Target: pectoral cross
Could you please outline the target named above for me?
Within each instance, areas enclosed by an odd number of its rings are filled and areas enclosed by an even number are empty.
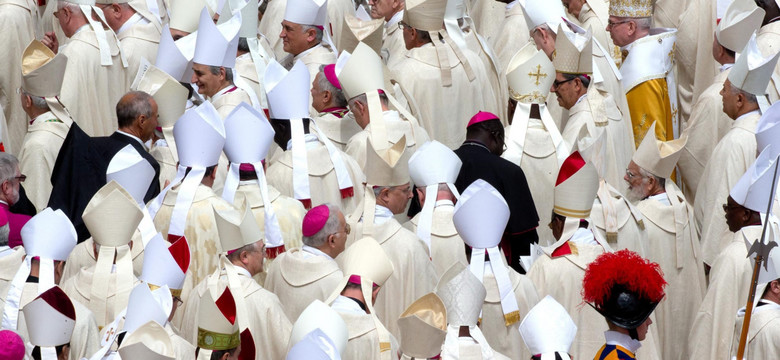
[[[536,73],[530,72],[528,73],[529,77],[535,77],[535,85],[539,85],[540,83],[540,78],[546,78],[547,76],[547,74],[545,73],[541,73],[541,65],[537,65],[537,71]]]

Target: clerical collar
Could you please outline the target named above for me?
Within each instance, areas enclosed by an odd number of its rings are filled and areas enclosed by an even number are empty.
[[[518,0],[515,0],[507,4],[505,8],[507,11],[511,9],[519,3]]]
[[[351,300],[355,302],[361,309],[367,313],[367,309],[365,304],[361,301],[355,298],[351,297],[345,296],[346,298]]]
[[[394,215],[391,210],[381,205],[375,205],[375,210],[374,225],[380,225],[386,223],[389,219],[393,217]]]
[[[169,147],[166,140],[162,138],[160,139],[158,139],[154,144],[155,147]]]
[[[389,21],[386,22],[385,27],[387,29],[392,27],[393,26],[397,26],[397,23],[402,20],[404,12],[404,10],[400,10],[400,11],[394,14]]]
[[[671,204],[668,196],[664,191],[664,193],[648,196],[647,200],[648,199],[652,199],[661,203],[665,205],[670,206]]]
[[[85,28],[90,27],[89,23],[82,25],[81,27],[74,32],[74,35],[80,32],[85,29]]]
[[[752,115],[753,114],[761,115],[759,110],[754,110],[747,113],[741,115],[735,119],[735,123]]]
[[[722,72],[723,72],[731,68],[735,64],[731,63],[729,64],[724,64],[720,66],[719,71]]]
[[[334,260],[331,256],[316,248],[307,245],[303,245],[301,250],[307,253],[318,256],[324,257],[331,260]]]
[[[454,206],[454,204],[451,200],[447,200],[446,199],[442,200],[437,200],[434,207],[447,206]]]
[[[246,269],[244,267],[238,266],[234,266],[234,267],[239,274],[242,274],[250,278],[252,278],[252,276],[250,272]]]
[[[30,120],[29,124],[31,125],[37,120],[42,118],[42,122],[45,122],[49,120],[55,120],[60,121],[56,117],[51,111],[44,112],[46,113],[41,114]]]
[[[641,346],[641,342],[638,340],[632,339],[629,335],[614,331],[609,330],[604,333],[607,345],[615,345],[623,347],[632,353],[633,356]]]
[[[319,113],[324,114],[331,114],[337,117],[338,118],[343,118],[349,110],[348,108],[342,107],[332,107],[330,108],[324,109]]]
[[[578,98],[578,99],[575,103],[575,105],[579,103],[584,99],[587,97],[587,93],[584,94]]]
[[[211,101],[214,102],[223,95],[230,92],[234,91],[238,88],[236,86],[231,84],[222,89],[215,94],[211,97]],[[232,71],[232,69],[226,68],[227,71]]]
[[[569,240],[577,245],[599,245],[594,236],[591,230],[584,228],[578,228],[576,232],[572,236]]]
[[[306,144],[306,149],[310,149],[314,148],[319,141],[319,140],[316,135],[312,134],[308,133],[310,134],[304,134],[304,140]],[[287,143],[286,150],[291,150],[292,148],[292,139],[289,139]]]
[[[150,20],[147,20],[137,13],[135,13],[122,25],[116,33],[118,35],[128,30],[133,26],[138,23],[144,24],[148,24]]]
[[[146,145],[144,143],[141,139],[134,135],[123,131],[118,129],[116,132],[122,134],[131,138],[135,140],[142,145],[143,148],[146,149]]]
[[[319,47],[322,47],[322,45],[323,44],[319,43],[318,44],[304,51],[293,57],[293,63],[298,60],[302,58]]]
[[[489,148],[485,145],[478,141],[474,140],[467,140],[461,145],[466,145],[480,147],[484,149],[489,152],[491,152]]]

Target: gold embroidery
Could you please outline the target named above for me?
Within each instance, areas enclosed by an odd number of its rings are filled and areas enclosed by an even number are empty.
[[[221,334],[198,328],[198,334],[197,345],[202,348],[213,350],[229,350],[238,347],[240,343],[240,336],[238,330],[233,334]]]
[[[505,322],[505,326],[509,326],[514,324],[520,321],[520,317],[519,310],[516,310],[504,315]]]
[[[546,73],[542,73],[541,70],[541,65],[537,65],[537,69],[536,73],[530,72],[528,73],[529,77],[535,77],[535,85],[537,85],[537,87],[540,83],[540,78],[546,78],[548,75]]]

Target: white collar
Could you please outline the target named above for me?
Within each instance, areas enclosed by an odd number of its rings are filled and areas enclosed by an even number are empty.
[[[357,302],[353,300],[342,295],[339,295],[333,302],[330,307],[337,312],[353,314],[368,314],[360,306]]]
[[[319,140],[316,135],[310,133],[308,134],[304,134],[304,140],[306,144],[307,149],[310,149],[316,146],[317,143],[319,143]],[[289,139],[287,143],[286,150],[291,150],[292,148],[292,139]]]
[[[316,248],[307,245],[303,245],[301,250],[306,253],[318,256],[324,257],[330,260],[334,260],[331,256]]]
[[[37,119],[42,118],[40,119],[47,118],[53,117],[56,118],[56,114],[55,116],[51,111],[48,111],[44,113],[39,115],[32,119],[30,123],[34,123]],[[45,119],[47,120],[49,119]]]
[[[587,97],[587,93],[585,94],[584,94],[578,98],[578,99],[575,103],[575,105],[579,103],[585,98]]]
[[[323,46],[322,45],[322,43],[318,43],[318,44],[302,52],[295,56],[294,55],[294,60],[298,60],[305,56],[319,47]]]
[[[518,4],[518,0],[514,0],[506,5],[506,9],[507,11],[511,9],[516,5]]]
[[[252,278],[252,276],[250,272],[248,270],[241,266],[236,265],[231,263],[229,266],[232,266],[236,271],[239,275],[243,275]]]
[[[230,91],[234,91],[237,87],[233,84],[229,84],[229,85],[225,87],[219,91],[211,97],[211,101],[214,102],[222,96]],[[226,70],[233,70],[231,69],[227,69],[226,67]]]
[[[398,112],[394,110],[387,110],[383,111],[383,119],[386,121],[401,121],[400,116]]]
[[[628,335],[618,332],[609,330],[604,333],[607,345],[618,345],[625,348],[634,354],[636,354],[636,352],[641,346],[641,342],[637,340],[633,339]]]
[[[442,207],[447,206],[454,207],[454,203],[450,200],[443,199],[445,200],[437,200],[434,207]]]
[[[116,130],[116,132],[132,138],[138,142],[146,149],[146,146],[142,140],[136,136],[120,130]]]
[[[671,204],[668,196],[665,192],[663,193],[649,196],[647,199],[652,199],[661,203],[665,205],[670,206]]]
[[[728,63],[730,64],[724,64],[720,66],[719,71],[721,72],[725,71],[729,69],[735,64],[731,63]]]
[[[375,209],[374,224],[379,225],[386,223],[386,222],[395,215],[389,209],[381,205],[375,205]]]
[[[163,138],[159,138],[154,144],[155,147],[168,147],[167,141]]]
[[[391,27],[392,26],[396,26],[398,22],[402,20],[404,12],[404,10],[403,9],[393,15],[390,20],[386,22],[385,27],[386,29]]]
[[[593,233],[591,230],[584,228],[578,228],[576,232],[572,236],[569,241],[574,243],[578,245],[599,245],[595,238]]]
[[[135,13],[120,27],[116,33],[118,35],[128,30],[134,25],[137,23],[141,23],[143,25],[148,24],[149,22],[150,21],[144,18],[140,15],[141,14]]]
[[[737,119],[736,117],[735,122],[737,122],[744,118],[745,118],[752,115],[752,114],[756,114],[760,115],[760,111],[758,110],[754,110],[747,113],[740,115]]]

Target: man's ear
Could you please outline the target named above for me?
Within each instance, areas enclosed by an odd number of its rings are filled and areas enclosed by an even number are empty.
[[[306,38],[307,42],[314,42],[316,39],[316,30],[310,28],[306,30]]]
[[[28,108],[32,106],[32,100],[31,96],[27,95],[28,94],[23,94],[22,99],[22,104],[24,108]]]
[[[333,97],[333,94],[329,91],[327,90],[322,92],[322,95],[324,103],[326,104],[330,103]]]
[[[225,67],[220,67],[220,74],[221,80],[225,80],[227,78],[226,74],[227,70]]]

